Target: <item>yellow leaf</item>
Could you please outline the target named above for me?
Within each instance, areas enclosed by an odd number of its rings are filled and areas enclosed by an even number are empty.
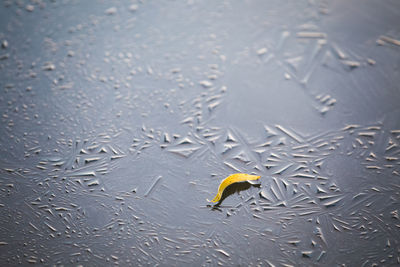
[[[246,181],[251,180],[257,180],[262,176],[251,175],[243,173],[237,173],[229,176],[221,182],[221,183],[218,189],[218,192],[214,199],[210,201],[207,198],[207,201],[212,202],[216,202],[220,201],[221,198],[224,190],[230,185],[234,183]]]

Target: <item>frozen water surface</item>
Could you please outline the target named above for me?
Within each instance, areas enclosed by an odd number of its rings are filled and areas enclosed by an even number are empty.
[[[0,9],[0,189],[0,266],[11,266],[19,264],[104,266],[118,264],[122,266],[232,266],[237,265],[248,266],[391,266],[400,264],[400,26],[400,2],[392,0],[282,1],[35,1],[2,1]],[[257,184],[242,183],[229,186],[219,204],[211,205],[205,200],[214,198],[221,180],[235,172],[261,175]]]

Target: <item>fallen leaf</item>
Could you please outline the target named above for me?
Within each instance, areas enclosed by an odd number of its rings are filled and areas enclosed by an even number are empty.
[[[262,176],[251,175],[243,173],[237,173],[229,176],[221,182],[221,183],[218,189],[218,192],[214,199],[210,201],[210,200],[207,199],[207,201],[212,202],[216,202],[220,201],[221,198],[224,190],[230,185],[234,183],[248,181],[253,180],[257,180]]]

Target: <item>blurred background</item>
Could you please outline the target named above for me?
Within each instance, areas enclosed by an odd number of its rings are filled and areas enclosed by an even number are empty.
[[[400,264],[400,158],[400,2],[395,0],[338,0],[196,1],[84,1],[72,0],[50,1],[5,1],[0,5],[0,211],[0,266],[28,265],[105,266],[111,265],[134,266],[233,266],[392,266]],[[213,205],[205,200],[214,198],[221,180],[237,172],[261,175],[257,184],[241,183],[230,186],[219,204]]]

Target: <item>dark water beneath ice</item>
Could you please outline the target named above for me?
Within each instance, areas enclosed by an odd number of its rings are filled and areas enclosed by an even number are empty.
[[[0,266],[23,264],[103,266],[107,265],[214,266],[218,265],[269,266],[390,266],[400,264],[400,104],[400,3],[396,1],[343,1],[170,1],[4,1],[0,8],[0,111],[1,115],[0,138]],[[260,175],[259,185],[235,184],[227,188],[222,202],[214,207],[205,200],[214,198],[221,180],[236,172]]]

